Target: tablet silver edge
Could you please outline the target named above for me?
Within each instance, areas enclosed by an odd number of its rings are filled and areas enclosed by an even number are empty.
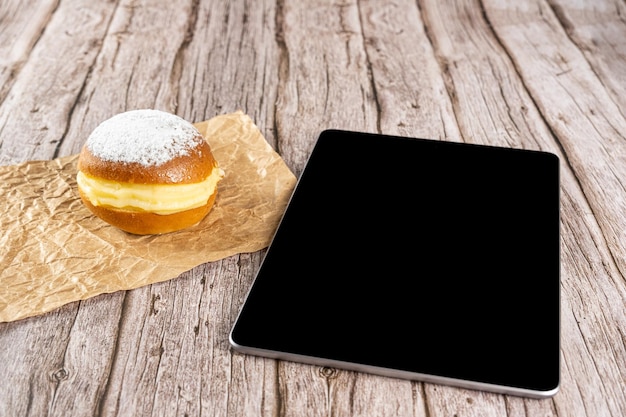
[[[229,335],[229,343],[235,351],[256,356],[324,367],[329,367],[366,373],[376,375],[413,381],[445,385],[455,387],[524,397],[538,399],[545,399],[553,397],[559,391],[560,383],[556,388],[546,391],[539,391],[500,385],[489,384],[472,381],[391,369],[374,366],[295,354],[250,347],[239,345],[232,339],[232,329]]]

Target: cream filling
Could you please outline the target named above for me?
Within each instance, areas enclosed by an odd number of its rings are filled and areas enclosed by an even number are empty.
[[[199,183],[181,184],[142,184],[124,183],[115,181],[99,179],[78,171],[77,178],[78,186],[85,197],[95,206],[111,207],[131,211],[146,211],[164,215],[175,213],[200,207],[206,204],[209,198],[214,192],[223,175],[223,171],[216,167],[208,178]]]

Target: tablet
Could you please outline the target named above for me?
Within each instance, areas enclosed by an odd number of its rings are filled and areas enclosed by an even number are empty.
[[[551,397],[559,388],[560,267],[559,252],[559,161],[556,155],[546,152],[326,129],[319,136],[229,336],[235,350],[249,354],[393,377],[536,398]]]

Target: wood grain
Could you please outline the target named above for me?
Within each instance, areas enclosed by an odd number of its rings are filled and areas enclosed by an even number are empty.
[[[280,35],[279,42],[281,53],[276,123],[279,140],[277,145],[282,157],[295,173],[299,174],[320,131],[331,128],[351,129],[372,132],[377,130],[377,111],[360,24],[359,12],[356,1],[349,1],[336,4],[322,0],[316,0],[305,3],[294,1],[282,2],[277,30]]]
[[[0,6],[0,24],[3,42],[0,46],[0,102],[4,100],[14,83],[16,77],[28,59],[35,45],[42,34],[59,2],[55,0],[50,0],[45,2],[3,2]]]
[[[6,1],[0,5],[0,165],[77,153],[92,129],[105,118],[132,108],[156,107],[195,121],[240,109],[250,115],[293,172],[299,175],[319,133],[327,127],[550,151],[561,159],[561,352],[562,388],[552,400],[534,400],[261,358],[231,352],[228,342],[229,331],[262,260],[263,250],[201,265],[170,281],[69,304],[51,313],[11,323],[0,323],[0,415],[145,416],[352,416],[395,415],[420,417],[467,416],[626,416],[626,156],[625,76],[626,72],[626,6],[622,0],[443,0],[352,0],[235,0],[227,3],[211,0],[122,0],[116,1],[52,0],[37,2]]]
[[[10,90],[0,106],[0,133],[3,137],[0,164],[5,165],[40,158],[46,159],[58,156],[58,148],[63,142],[68,129],[72,113],[98,51],[98,46],[113,11],[113,4],[101,2],[96,4],[86,1],[75,0],[61,3],[50,17],[43,33],[33,48],[18,74],[14,75],[14,81]],[[16,138],[9,141],[5,138]]]

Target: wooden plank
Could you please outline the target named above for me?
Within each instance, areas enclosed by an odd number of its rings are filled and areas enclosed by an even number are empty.
[[[231,364],[227,335],[230,327],[230,317],[237,312],[238,303],[248,289],[249,272],[259,264],[259,255],[243,255],[196,268],[176,279],[128,292],[120,325],[120,336],[107,390],[101,401],[101,409],[116,415],[201,415],[224,415],[229,407],[237,408],[244,404],[229,404],[229,392],[237,382],[236,371]],[[253,391],[263,387],[261,375],[250,381],[241,381],[252,385]],[[263,401],[255,401],[247,404],[256,416]],[[270,373],[268,381],[273,384],[275,376]],[[258,392],[250,398],[258,398],[263,394]],[[265,398],[265,407],[272,403]],[[262,368],[272,365],[261,363]]]
[[[295,173],[299,174],[320,132],[325,129],[334,128],[376,132],[378,118],[373,88],[369,76],[369,70],[361,32],[358,6],[355,0],[336,3],[329,3],[322,0],[303,2],[286,0],[282,3],[279,11],[277,31],[281,57],[279,72],[279,85],[276,122],[279,138],[278,147],[285,162]]]
[[[98,40],[104,33],[115,4],[67,1],[57,6],[57,2],[43,3],[20,9],[33,20],[25,20],[19,17],[6,28],[20,26],[24,30],[15,40],[9,55],[12,74],[7,80],[6,97],[0,106],[1,163],[8,164],[33,159],[49,159],[53,157],[68,125],[69,116],[97,53]],[[0,360],[7,365],[2,375],[9,383],[0,385],[0,415],[29,414],[33,415],[54,414],[59,410],[62,415],[77,405],[76,415],[93,415],[94,399],[106,380],[116,331],[116,307],[121,304],[119,295],[101,297],[81,303],[73,303],[49,314],[13,323],[3,323],[0,327],[0,345],[13,348],[0,350]],[[62,393],[66,387],[73,387],[71,395],[65,397]],[[103,298],[109,306],[102,309]],[[93,332],[95,323],[99,331]]]
[[[104,2],[94,3],[82,0],[69,0],[60,5],[46,26],[44,33],[34,46],[27,60],[15,78],[6,98],[0,106],[0,136],[11,140],[4,139],[1,144],[0,164],[6,165],[36,159],[48,159],[57,155],[59,144],[63,141],[73,109],[99,50],[98,46],[108,26],[115,4]]]
[[[118,336],[117,324],[119,320],[124,293],[120,292],[109,296],[93,298],[80,303],[68,336],[67,343],[59,346],[65,348],[62,359],[57,369],[51,370],[53,377],[45,384],[33,384],[29,386],[33,391],[31,401],[36,410],[53,415],[65,415],[69,409],[76,416],[93,416],[99,412],[99,399],[105,389]],[[33,375],[40,369],[34,363],[29,363]],[[55,326],[48,325],[51,331]],[[38,345],[39,354],[43,353]],[[38,391],[44,395],[38,396]]]
[[[424,23],[445,82],[447,94],[451,101],[455,120],[458,124],[459,135],[464,142],[551,151],[558,154],[560,151],[530,97],[524,93],[525,89],[515,70],[484,17],[479,3],[474,1],[425,1],[420,3]],[[507,414],[515,410],[535,409],[538,415],[554,415],[549,402],[511,397],[475,391],[455,389],[443,386],[426,384],[424,389],[429,415],[466,415],[497,416]]]
[[[71,414],[90,416],[94,414],[98,396],[106,382],[117,331],[118,307],[123,299],[123,292],[114,295],[98,297],[81,303],[73,303],[48,314],[19,321],[0,324],[0,346],[6,347],[0,350],[0,359],[6,366],[3,371],[3,378],[12,382],[0,385],[0,415],[65,415],[68,410],[76,410]],[[103,308],[102,298],[111,298],[118,302],[108,303],[110,308]]]
[[[414,2],[406,1],[381,2],[367,1],[358,3],[359,25],[351,32],[362,33],[366,64],[371,79],[374,104],[377,112],[377,130],[381,133],[459,141],[460,135],[452,109],[451,101],[440,69],[424,27],[420,10]],[[328,380],[328,390],[331,394],[332,409],[344,415],[437,415],[437,410],[428,406],[428,392],[422,383],[337,370],[332,370],[333,377]],[[458,396],[461,391],[455,388],[439,386],[430,392],[430,397],[443,401],[450,396]],[[330,39],[325,44],[327,49],[338,42]],[[329,73],[329,77],[341,79],[345,75]],[[356,130],[368,130],[355,125]],[[302,48],[312,48],[308,44]],[[399,56],[403,59],[392,59]]]
[[[542,119],[546,114],[537,114],[533,101],[548,99],[549,86],[542,83],[542,89],[533,84],[543,78],[536,76],[531,79],[525,78],[523,72],[530,57],[537,57],[538,61],[530,68],[543,68],[547,66],[536,53],[540,45],[560,45],[559,51],[568,51],[567,41],[557,22],[551,22],[541,31],[528,22],[544,22],[550,10],[542,10],[542,18],[525,16],[515,3],[486,7],[486,15],[497,34],[505,37],[514,34],[520,35],[515,40],[534,40],[536,49],[526,48],[514,42],[503,42],[509,55],[519,54],[516,69],[504,60],[493,59],[507,54],[490,54],[482,52],[499,48],[497,42],[486,44],[478,42],[484,32],[461,31],[462,26],[453,18],[449,25],[444,25],[443,15],[450,19],[450,13],[441,13],[435,21],[440,23],[439,30],[450,30],[449,35],[441,39],[463,39],[467,42],[458,42],[455,47],[446,43],[438,52],[449,48],[444,55],[451,75],[451,85],[463,85],[463,91],[455,88],[453,96],[458,98],[459,108],[466,109],[458,117],[464,135],[474,140],[492,132],[492,138],[501,138],[503,145],[528,147],[556,152],[565,162],[570,157],[558,150],[560,143],[555,142],[550,126],[545,126]],[[581,359],[575,346],[564,344],[564,368],[579,366],[581,360],[593,369],[593,363],[596,357],[616,357],[615,361],[603,364],[608,389],[612,392],[612,387],[623,377],[617,370],[623,354],[620,347],[619,333],[604,328],[597,334],[612,333],[618,350],[611,356],[607,356],[603,351],[607,345],[593,349]],[[594,309],[594,322],[608,324],[602,318],[604,308],[610,308],[609,300],[618,305],[624,305],[623,291],[611,284],[609,275],[607,279],[608,287],[582,301]],[[585,172],[582,166],[572,174],[564,164],[563,189],[569,195],[577,195],[575,207],[565,206],[564,218],[577,218],[579,213],[589,211],[574,174]],[[596,332],[590,326],[581,336],[580,331],[565,320],[571,320],[570,314],[563,314],[564,328],[563,340],[593,339]],[[557,410],[566,412],[576,390],[571,387],[572,382],[565,379],[563,392],[557,397]],[[593,383],[599,381],[593,373],[587,373],[589,381],[578,381],[580,391],[586,392],[587,400],[591,399],[598,388]],[[566,247],[576,248],[581,242],[581,231],[593,230],[594,224],[588,224],[574,235],[564,234]],[[481,20],[479,8],[469,6],[457,8],[467,13],[478,11],[469,19],[475,24]],[[624,323],[623,310],[614,312],[608,322]],[[514,30],[504,25],[505,15],[509,20],[515,18],[520,27]],[[574,285],[573,291],[581,291],[580,284],[575,281],[566,279],[564,285]],[[593,409],[608,412],[600,400]],[[523,85],[513,76],[521,68]],[[585,235],[586,240],[602,239],[602,237]],[[532,99],[524,92],[527,88],[533,93]],[[589,246],[586,250],[595,253],[595,246]],[[604,262],[613,264],[609,256]],[[575,90],[573,83],[567,91]],[[553,79],[551,86],[559,82]],[[569,131],[565,136],[573,138]],[[608,290],[608,296],[600,293]],[[613,268],[611,272],[615,274],[618,270]],[[487,64],[481,68],[479,62]],[[569,95],[558,94],[558,98]],[[603,137],[597,137],[599,143]],[[542,106],[538,109],[544,113]]]
[[[31,318],[17,322],[0,324],[0,347],[0,359],[4,365],[2,372],[2,378],[10,383],[0,384],[0,415],[29,415],[44,414],[52,401],[54,393],[58,384],[67,378],[67,371],[62,364],[69,337],[77,310],[77,306],[69,305],[43,317]]]
[[[16,79],[17,74],[28,59],[33,48],[39,39],[50,20],[59,2],[58,0],[28,2],[24,1],[3,1],[0,5],[0,103],[4,100]]]
[[[573,169],[603,230],[610,249],[621,273],[626,277],[626,249],[623,244],[626,240],[626,218],[622,215],[626,210],[626,195],[624,181],[626,177],[626,165],[623,161],[626,150],[626,119],[590,66],[582,52],[570,41],[551,9],[543,2],[530,3],[525,10],[516,9],[510,2],[493,2],[486,3],[486,9],[494,28],[510,55],[534,100],[566,154],[566,161]]]
[[[254,110],[265,124],[259,127],[271,133],[273,118],[272,101],[264,102],[277,90],[269,76],[272,72],[272,30],[272,4],[256,2],[254,8],[242,2],[217,5],[206,3],[171,4],[169,9],[145,3],[122,6],[112,23],[97,62],[74,113],[72,128],[67,137],[85,136],[106,114],[136,107],[153,107],[177,113],[190,120],[203,120],[216,114],[243,108],[251,102],[264,104]],[[273,398],[259,388],[275,390],[275,362],[245,359],[241,361],[260,371],[251,382],[249,368],[231,367],[232,358],[228,343],[228,333],[260,260],[260,254],[238,256],[198,267],[174,280],[128,292],[120,322],[120,335],[112,362],[109,383],[98,401],[101,410],[114,414],[127,415],[159,414],[224,415],[230,410],[251,410],[255,416],[263,411],[274,414]],[[245,390],[247,401],[233,401],[231,392]],[[248,73],[265,74],[262,78],[247,77]],[[169,26],[172,32],[159,32],[157,28]],[[134,67],[123,67],[119,62],[134,62]],[[240,51],[230,45],[242,46]]]
[[[563,26],[571,40],[582,53],[593,71],[619,109],[623,116],[626,111],[626,82],[622,81],[626,78],[626,42],[624,42],[626,5],[623,1],[609,0],[585,1],[549,0],[548,3]]]
[[[427,85],[424,77],[435,71],[432,66],[414,65],[421,57],[413,53],[398,67],[388,68],[387,56],[410,49],[408,41],[417,38],[424,50],[428,51],[428,43],[418,22],[419,14],[415,5],[407,2],[397,9],[380,11],[374,2],[330,4],[319,2],[285,2],[280,10],[278,31],[281,48],[280,87],[277,107],[278,147],[288,164],[297,172],[302,169],[315,139],[324,128],[339,128],[375,132],[434,135],[441,138],[448,130],[454,137],[454,127],[447,113],[439,111],[432,97],[444,92],[443,83]],[[422,415],[425,407],[420,384],[397,379],[374,376],[362,373],[283,362],[279,365],[279,396],[283,405],[282,416],[317,415],[385,415],[391,412],[403,415]],[[397,31],[406,31],[405,42],[398,42]],[[404,79],[404,83],[394,86],[394,78]],[[415,82],[414,89],[406,93],[406,86]],[[417,69],[406,74],[402,73],[409,68]],[[434,112],[434,121],[428,116]],[[411,12],[405,14],[404,6]],[[394,96],[401,91],[404,95]]]
[[[600,228],[585,201],[582,190],[571,187],[563,187],[562,192],[562,261],[561,324],[562,364],[561,368],[564,384],[554,403],[560,415],[579,415],[610,416],[623,414],[626,407],[623,388],[624,368],[623,336],[620,329],[626,328],[624,309],[626,302],[626,291],[623,284],[617,285],[615,280],[619,278],[619,272],[613,262]],[[591,410],[588,415],[580,413],[584,409]]]
[[[263,0],[250,4],[240,1],[217,7],[211,2],[200,2],[197,8],[196,27],[188,33],[189,42],[181,56],[182,66],[177,97],[178,113],[193,121],[204,120],[217,114],[243,110],[253,119],[271,145],[275,146],[275,105],[278,86],[277,72],[279,51],[275,38],[275,1]]]
[[[625,120],[607,89],[576,44],[571,41],[552,10],[540,1],[521,9],[516,2],[489,2],[485,3],[486,14],[555,138],[563,150],[563,218],[573,224],[563,224],[563,292],[567,299],[564,303],[562,349],[565,364],[564,375],[576,374],[576,381],[565,379],[562,393],[555,398],[555,406],[561,415],[576,413],[571,404],[580,404],[581,398],[594,415],[619,415],[626,413],[626,399],[622,385],[626,377],[626,349],[620,329],[626,328],[624,277],[626,254],[624,247],[624,213],[626,209],[626,194],[623,183],[626,173],[624,136],[626,132]]]
[[[506,57],[521,51],[520,45],[510,44],[506,50],[502,50],[499,28],[504,36],[523,33],[526,39],[536,39],[537,44],[567,44],[567,38],[557,22],[551,22],[541,33],[530,27],[524,30],[502,27],[505,16],[518,16],[520,3],[498,4],[498,8],[489,3],[485,14],[478,3],[471,2],[429,2],[423,5],[425,23],[433,40],[435,53],[439,58],[446,75],[448,87],[462,135],[466,141],[549,151],[558,154],[563,161],[568,161],[550,127],[544,123],[542,109],[535,106],[535,98],[525,92],[535,80],[520,78],[517,73],[529,68],[540,68],[546,64],[532,60],[541,59],[537,51],[527,48],[519,55],[516,63]],[[509,399],[506,406],[521,409],[535,408],[546,414],[572,415],[566,404],[576,404],[572,381],[565,379],[563,393],[557,397],[558,405],[555,409],[549,402]],[[576,179],[566,164],[562,166],[562,187],[569,194],[579,196],[574,206],[565,206],[564,217],[578,217],[578,213],[588,210]],[[609,277],[608,298],[595,307],[596,324],[607,323],[600,319],[602,308],[610,308],[612,302],[623,307],[624,299],[618,288],[611,286]],[[572,319],[569,314],[564,314],[563,340],[590,338],[591,334],[581,335],[580,330],[567,321]],[[619,382],[620,374],[617,370],[621,365],[623,354],[618,351],[617,362],[603,364],[610,385]],[[591,378],[585,382],[578,381],[589,398],[596,390],[594,373],[583,374]],[[565,344],[563,350],[568,362],[575,362],[578,347]],[[580,243],[581,236],[565,233],[565,247],[574,248]],[[608,357],[600,351],[584,355],[585,366],[589,366],[596,357]],[[603,325],[601,328],[614,340],[618,344],[618,333]],[[548,10],[540,17],[526,18],[525,22],[542,22]],[[623,313],[616,310],[612,318],[623,323]],[[565,285],[581,286],[566,276]],[[587,231],[595,226],[591,218],[592,223],[579,230]],[[462,410],[463,404],[447,401],[448,405],[454,404]],[[571,84],[572,91],[578,87],[576,83]],[[593,239],[585,233],[585,239]],[[489,27],[497,29],[494,34]],[[548,90],[545,84],[542,92]],[[567,264],[564,271],[570,271]]]
[[[415,2],[407,0],[399,0],[384,2],[370,0],[359,2],[359,11],[368,63],[370,70],[378,113],[380,133],[451,141],[458,142],[461,138],[441,68],[423,24],[422,15]]]
[[[151,0],[136,1],[127,0],[119,4],[107,30],[100,41],[101,46],[88,78],[80,90],[80,96],[73,110],[65,138],[59,149],[60,154],[74,154],[79,152],[87,137],[96,126],[113,115],[127,110],[147,108],[157,109],[177,114],[177,97],[180,86],[179,81],[184,52],[195,24],[196,4],[191,0],[174,4]]]

